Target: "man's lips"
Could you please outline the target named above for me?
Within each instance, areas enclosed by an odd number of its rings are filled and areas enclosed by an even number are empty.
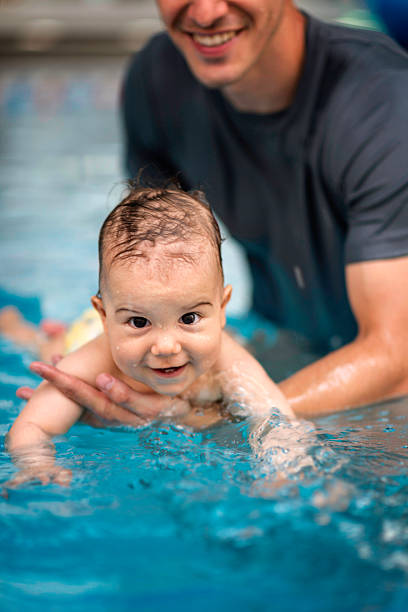
[[[187,362],[186,364],[179,366],[170,367],[164,368],[150,368],[155,374],[161,377],[166,378],[170,378],[175,377],[179,375],[183,372],[187,365]]]
[[[210,33],[206,33],[190,31],[184,31],[190,37],[194,46],[201,54],[209,56],[219,55],[226,51],[239,34],[243,31],[242,27],[241,29],[230,30],[222,32]]]

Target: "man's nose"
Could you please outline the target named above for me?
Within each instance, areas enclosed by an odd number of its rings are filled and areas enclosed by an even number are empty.
[[[187,11],[187,17],[197,25],[204,28],[208,28],[215,25],[218,20],[226,15],[228,11],[228,2],[225,0],[192,0]]]
[[[181,346],[176,337],[176,335],[168,332],[157,334],[151,347],[151,353],[156,356],[166,356],[173,355],[177,354],[181,352]]]

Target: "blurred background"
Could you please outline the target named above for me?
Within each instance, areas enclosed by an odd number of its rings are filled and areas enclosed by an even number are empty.
[[[15,296],[37,296],[44,315],[70,320],[81,311],[96,288],[96,239],[100,223],[118,198],[117,187],[122,179],[120,120],[118,114],[121,81],[129,56],[138,49],[151,34],[162,28],[153,0],[0,0],[0,262],[0,297],[5,304]],[[322,19],[375,28],[386,27],[362,0],[299,0],[298,5]],[[228,280],[235,288],[230,312],[236,316],[246,311],[250,294],[244,265],[237,267],[236,260],[240,255],[233,243],[227,242],[225,254]],[[387,0],[388,4],[407,0]]]
[[[161,28],[160,20],[153,0],[0,0],[0,52],[7,56],[11,54],[82,54],[125,55],[138,49],[147,37]],[[369,25],[370,18],[364,0],[299,0],[298,5],[324,19],[344,19]],[[371,7],[382,0],[367,0]],[[395,0],[387,0],[392,4]]]

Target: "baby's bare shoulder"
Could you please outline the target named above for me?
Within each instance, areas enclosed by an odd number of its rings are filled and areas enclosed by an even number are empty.
[[[57,367],[63,371],[78,377],[87,382],[94,384],[96,376],[102,372],[115,374],[115,367],[106,335],[104,333],[90,341],[67,355],[58,363]]]

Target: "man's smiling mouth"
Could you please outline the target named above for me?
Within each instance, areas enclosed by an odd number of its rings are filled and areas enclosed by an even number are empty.
[[[212,47],[219,46],[228,42],[234,38],[240,31],[240,30],[231,31],[222,33],[210,34],[204,34],[192,33],[191,35],[193,39],[197,44],[207,47]]]

